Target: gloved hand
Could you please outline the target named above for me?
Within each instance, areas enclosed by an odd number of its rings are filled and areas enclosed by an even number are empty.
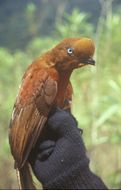
[[[51,130],[52,133],[53,131],[54,140],[49,140],[49,138],[42,142],[40,144],[38,152],[35,154],[33,159],[31,162],[32,167],[33,171],[38,179],[42,182],[43,185],[51,183],[57,180],[57,178],[61,177],[66,174],[69,170],[75,168],[81,161],[81,163],[84,168],[86,164],[87,166],[88,159],[86,158],[85,160],[85,149],[82,140],[80,136],[80,131],[77,127],[77,123],[75,119],[71,114],[66,111],[56,108],[48,120],[47,126],[47,130]]]
[[[51,114],[48,120],[46,128],[46,137],[40,142],[38,147],[31,157],[30,161],[33,171],[35,175],[42,184],[44,189],[100,189],[104,189],[106,188],[102,181],[89,170],[89,160],[86,155],[84,145],[81,136],[80,131],[77,127],[77,123],[75,119],[71,114],[66,111],[56,108]]]

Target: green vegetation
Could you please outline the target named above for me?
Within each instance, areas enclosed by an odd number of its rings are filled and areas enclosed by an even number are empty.
[[[55,24],[55,31],[49,36],[39,37],[33,36],[32,40],[27,44],[24,50],[13,50],[1,47],[0,50],[0,113],[0,142],[1,146],[0,153],[0,189],[15,189],[17,185],[15,174],[13,167],[13,160],[9,150],[8,135],[8,128],[13,106],[20,82],[23,74],[28,65],[31,63],[34,58],[39,56],[45,51],[53,46],[64,37],[73,36],[88,36],[94,39],[96,44],[96,52],[95,56],[96,62],[96,67],[88,66],[74,72],[72,76],[72,82],[74,87],[73,106],[73,113],[78,121],[79,127],[84,130],[84,140],[86,144],[91,162],[92,170],[101,176],[105,182],[110,188],[121,189],[121,133],[121,77],[121,26],[120,28],[121,18],[120,14],[121,10],[120,7],[115,14],[112,14],[111,10],[108,10],[106,14],[101,16],[98,23],[97,28],[87,20],[88,18],[85,13],[80,13],[80,11],[75,8],[71,14],[67,14],[60,20],[56,19]],[[26,12],[30,31],[35,30],[37,26],[32,19],[34,19],[34,11],[36,11],[36,7],[31,3],[27,8]]]

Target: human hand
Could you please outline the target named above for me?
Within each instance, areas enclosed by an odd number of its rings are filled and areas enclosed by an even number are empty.
[[[34,155],[33,160],[32,158],[31,164],[33,171],[38,179],[43,185],[58,180],[56,179],[62,176],[71,169],[77,166],[77,164],[81,161],[82,166],[89,165],[87,164],[88,160],[86,157],[85,150],[85,149],[81,136],[80,131],[77,127],[77,123],[74,117],[69,113],[59,108],[56,108],[49,118],[47,124],[46,128],[47,132],[49,130],[51,134],[44,141],[40,143],[38,151]]]

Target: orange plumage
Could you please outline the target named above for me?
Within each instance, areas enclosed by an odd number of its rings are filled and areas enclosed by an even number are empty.
[[[15,161],[15,164],[18,174],[20,186],[20,189],[31,189],[35,188],[33,184],[29,169],[28,157],[35,145],[47,120],[48,115],[53,106],[57,106],[66,109],[70,109],[70,102],[72,98],[72,86],[70,82],[70,78],[71,74],[74,69],[79,68],[85,65],[90,64],[94,65],[94,60],[92,59],[95,49],[94,43],[91,39],[85,38],[70,38],[64,40],[52,49],[33,62],[28,68],[23,77],[22,82],[14,107],[11,122],[10,121],[9,139],[11,150],[13,156]]]

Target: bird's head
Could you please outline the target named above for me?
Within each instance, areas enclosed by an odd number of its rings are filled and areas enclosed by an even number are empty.
[[[93,60],[94,50],[95,52],[95,47],[94,43],[91,39],[87,38],[67,38],[69,39],[65,39],[51,50],[52,54],[53,54],[55,66],[58,71],[65,71],[69,70],[71,71],[76,68],[79,68],[86,65],[95,65],[95,61]]]

